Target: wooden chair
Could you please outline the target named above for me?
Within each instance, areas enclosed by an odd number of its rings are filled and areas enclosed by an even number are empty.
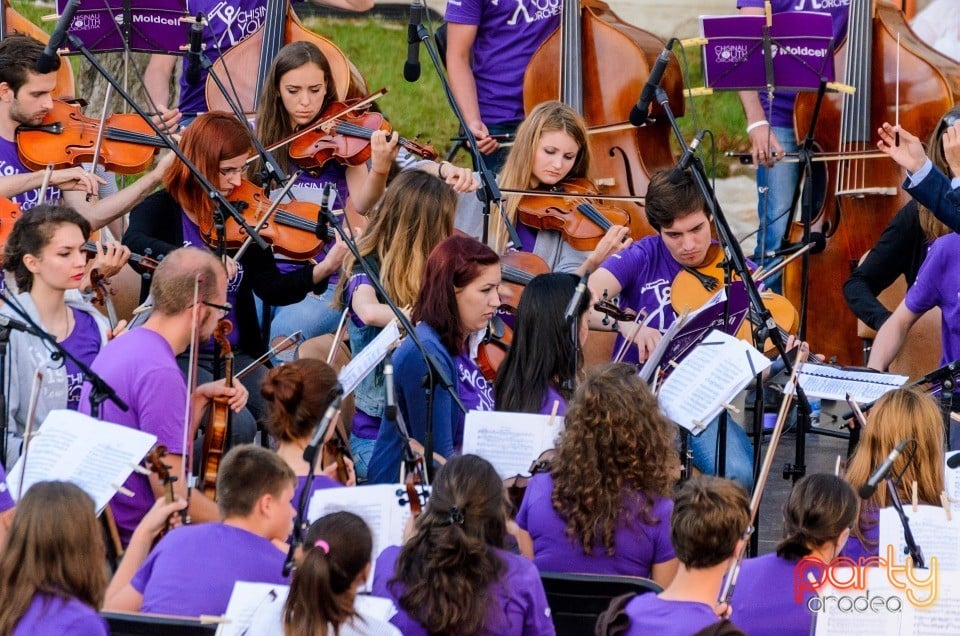
[[[542,572],[541,575],[557,636],[568,636],[592,634],[599,615],[607,609],[613,599],[624,594],[631,593],[643,594],[648,592],[659,593],[663,589],[652,580],[640,577],[624,576]]]

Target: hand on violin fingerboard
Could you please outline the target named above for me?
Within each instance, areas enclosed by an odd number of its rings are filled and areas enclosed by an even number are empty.
[[[240,412],[246,405],[249,395],[247,389],[240,383],[235,383],[229,388],[225,386],[225,382],[223,379],[207,383],[197,386],[192,398],[197,402],[194,412],[200,415],[207,401],[217,397],[224,397],[228,398],[228,403],[231,409],[235,412]]]
[[[99,271],[102,278],[108,279],[119,273],[130,259],[131,250],[127,247],[118,242],[102,243],[92,262],[91,269],[95,268]]]
[[[344,486],[356,486],[356,475],[353,461],[347,457],[343,457],[342,461],[343,461],[349,477],[346,482],[342,482]],[[340,482],[338,474],[338,466],[336,461],[335,461],[322,468],[322,473],[335,481]]]
[[[662,334],[654,328],[646,327],[642,326],[638,323],[621,324],[621,333],[624,338],[637,346],[638,350],[638,360],[642,362],[648,358],[662,338]]]

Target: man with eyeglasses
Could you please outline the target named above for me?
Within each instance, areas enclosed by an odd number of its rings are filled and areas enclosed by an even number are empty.
[[[195,314],[199,343],[209,340],[217,324],[232,308],[227,302],[227,281],[224,266],[211,252],[187,246],[168,253],[155,271],[152,283],[153,313],[143,326],[118,337],[105,346],[92,364],[92,369],[102,377],[130,407],[125,413],[109,401],[102,405],[101,419],[157,435],[157,444],[167,447],[166,464],[170,466],[170,475],[183,476],[184,458],[193,439],[207,405],[214,397],[227,397],[232,410],[240,413],[247,401],[249,392],[239,383],[228,389],[222,380],[199,385],[190,397],[191,411],[190,431],[184,432],[187,387],[184,375],[177,363],[177,356],[187,350],[191,342]],[[163,486],[154,473],[148,477],[134,472],[124,485],[134,496],[116,495],[111,504],[122,543],[127,545],[134,529],[156,500],[163,495]],[[220,520],[216,504],[196,489],[190,494],[188,512],[196,522]],[[187,498],[186,485],[181,478],[173,483],[176,496]],[[88,399],[90,385],[85,383],[81,400],[82,410],[89,412]]]

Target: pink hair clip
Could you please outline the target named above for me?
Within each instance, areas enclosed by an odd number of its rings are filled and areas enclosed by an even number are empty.
[[[329,544],[324,540],[320,539],[315,542],[314,545],[315,548],[320,548],[325,554],[329,554],[330,550]]]

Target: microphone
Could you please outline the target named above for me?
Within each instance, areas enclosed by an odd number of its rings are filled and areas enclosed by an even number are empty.
[[[42,53],[35,63],[35,69],[38,74],[45,74],[53,72],[59,68],[60,62],[58,51],[63,44],[80,4],[80,0],[69,0],[58,20],[55,28]]]
[[[946,464],[948,468],[953,469],[960,467],[960,453],[957,453],[948,458]]]
[[[13,318],[6,316],[0,315],[0,328],[4,328],[31,334],[36,334],[37,330],[33,327]]]
[[[195,85],[199,84],[201,80],[202,62],[200,57],[202,53],[203,15],[197,13],[196,20],[191,26],[189,33],[189,48],[185,73],[185,79],[188,85]]]
[[[404,79],[408,82],[415,82],[419,79],[421,70],[420,68],[419,53],[420,39],[418,33],[418,28],[422,21],[422,12],[423,6],[419,0],[415,0],[410,4],[407,38],[408,48],[407,59],[404,65],[403,73]]]
[[[314,460],[317,452],[324,439],[332,421],[340,409],[343,391],[342,387],[338,384],[335,389],[336,395],[326,410],[316,430],[307,447],[303,450],[303,460],[311,464]]]
[[[634,126],[641,126],[649,122],[649,108],[655,97],[656,90],[659,86],[668,63],[670,59],[671,49],[674,40],[672,38],[658,57],[651,71],[647,81],[642,91],[638,102],[631,111],[629,118],[630,123]]]
[[[334,185],[328,182],[324,184],[321,195],[320,206],[318,212],[317,223],[314,231],[317,238],[325,241],[330,238],[328,231],[330,220],[332,217],[331,213],[332,203],[336,196],[337,192]]]
[[[395,422],[397,414],[397,409],[395,397],[395,389],[393,381],[394,375],[394,369],[392,361],[392,352],[388,352],[384,360],[384,368],[383,372],[386,389],[386,400],[385,415],[388,421]]]
[[[899,458],[907,444],[913,440],[903,440],[890,453],[886,459],[881,464],[870,476],[865,484],[861,486],[858,492],[862,499],[869,499],[875,492],[879,483],[888,475],[892,468],[894,462]]]
[[[569,323],[577,318],[577,310],[587,289],[587,283],[590,272],[585,272],[580,279],[574,293],[569,302],[566,308],[564,316],[564,322]]]
[[[701,128],[696,134],[689,146],[688,150],[682,155],[678,164],[672,171],[670,175],[669,180],[672,184],[676,185],[681,183],[685,171],[689,166],[707,131]]]

